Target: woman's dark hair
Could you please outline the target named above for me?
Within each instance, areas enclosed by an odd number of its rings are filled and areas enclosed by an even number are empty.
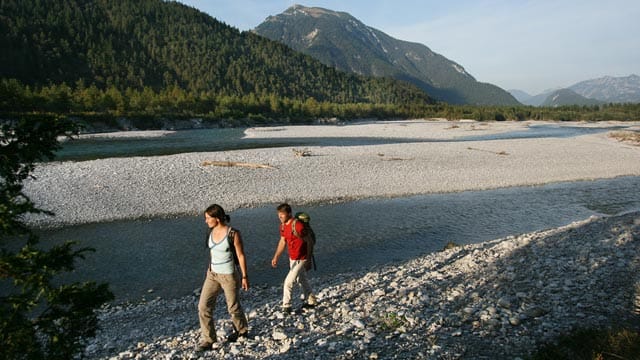
[[[216,218],[220,221],[224,223],[226,223],[230,221],[230,216],[226,214],[224,210],[221,206],[217,204],[213,204],[208,207],[204,212],[211,217]]]

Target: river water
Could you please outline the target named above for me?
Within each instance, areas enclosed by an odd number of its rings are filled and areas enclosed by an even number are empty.
[[[316,145],[333,146],[367,145],[412,142],[428,142],[475,141],[509,139],[553,137],[568,137],[614,130],[621,127],[596,128],[565,126],[549,124],[531,125],[527,129],[497,134],[485,135],[480,134],[461,137],[454,139],[424,139],[368,137],[364,134],[360,137],[340,137],[322,138],[322,137],[265,139],[255,138],[244,138],[244,128],[234,128],[182,130],[155,137],[98,137],[80,138],[65,142],[61,150],[56,153],[56,161],[77,161],[111,157],[149,156],[166,155],[189,152],[203,152],[272,147],[297,146],[312,146]]]
[[[316,249],[318,269],[312,276],[323,277],[410,259],[442,249],[449,242],[469,244],[527,232],[560,226],[595,215],[611,214],[640,209],[640,177],[625,177],[615,179],[480,191],[427,195],[389,199],[370,199],[346,203],[297,208],[293,211],[308,211],[318,238]],[[190,216],[81,225],[46,231],[42,236],[44,244],[66,240],[76,240],[97,250],[78,263],[77,270],[71,277],[75,280],[85,278],[110,283],[119,301],[159,296],[169,298],[187,295],[201,285],[208,255],[204,246],[205,226],[202,216]],[[250,280],[254,286],[280,285],[285,275],[287,260],[284,254],[278,269],[271,269],[270,263],[278,238],[278,221],[275,209],[277,203],[266,207],[237,210],[231,213],[231,224],[241,230],[249,263]]]
[[[640,209],[640,177],[625,177],[614,179],[499,189],[495,190],[426,195],[391,199],[371,199],[338,204],[320,205],[293,209],[308,212],[317,235],[316,258],[319,269],[311,275],[320,278],[407,260],[442,249],[449,242],[468,244],[559,226],[594,215],[610,215]],[[88,279],[109,283],[119,302],[159,296],[169,298],[187,295],[201,285],[208,258],[204,243],[206,229],[202,216],[188,216],[89,224],[41,231],[41,241],[45,246],[70,239],[97,250],[77,263],[76,271],[67,278],[74,280]],[[220,151],[246,148],[324,144],[339,145],[360,145],[412,141],[416,139],[352,138],[336,138],[284,139],[273,140],[242,139],[244,129],[204,129],[177,132],[157,138],[123,138],[75,140],[65,144],[55,160],[78,160],[120,156],[147,156],[196,151]],[[275,203],[264,207],[238,210],[231,213],[231,224],[242,231],[249,264],[250,280],[254,286],[280,286],[286,273],[286,254],[282,257],[279,268],[273,270],[269,264],[279,237]],[[614,129],[540,125],[521,131],[491,135],[477,135],[446,141],[470,141],[542,137],[568,137]]]

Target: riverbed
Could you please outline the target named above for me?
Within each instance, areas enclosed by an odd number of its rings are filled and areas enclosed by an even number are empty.
[[[43,243],[71,238],[96,248],[75,274],[110,282],[120,301],[145,296],[178,297],[198,287],[207,258],[201,241],[205,231],[201,213],[210,203],[219,203],[232,214],[232,224],[240,229],[245,237],[252,282],[263,287],[282,279],[285,268],[274,270],[267,266],[277,240],[277,220],[274,209],[279,202],[290,202],[296,210],[308,210],[319,235],[317,277],[326,277],[364,267],[411,259],[441,249],[448,242],[468,244],[513,234],[560,226],[595,214],[614,214],[638,208],[638,178],[640,174],[640,149],[608,138],[608,131],[637,127],[638,123],[481,123],[414,120],[410,121],[365,123],[337,126],[287,126],[244,129],[237,142],[251,139],[284,146],[173,153],[169,155],[114,157],[95,156],[95,160],[50,162],[36,168],[36,179],[25,184],[27,193],[39,206],[57,213],[54,218],[31,218],[31,223],[42,229]],[[133,141],[165,138],[167,132],[148,137],[124,137],[110,133],[107,138],[119,138],[117,147],[135,149]],[[214,162],[256,164],[266,167],[212,166],[205,163]],[[197,135],[215,144],[218,138],[210,133]],[[303,148],[309,156],[295,156]]]
[[[378,267],[414,259],[427,254],[440,251],[450,242],[460,245],[475,244],[489,240],[561,226],[592,216],[612,215],[640,209],[640,176],[554,184],[532,187],[518,187],[492,190],[426,195],[398,198],[377,198],[337,204],[312,205],[298,208],[312,215],[312,223],[318,237],[316,252],[317,270],[311,274],[318,281],[367,268]],[[119,301],[134,301],[158,297],[169,299],[184,297],[200,286],[208,258],[203,241],[206,231],[202,215],[137,220],[128,220],[72,226],[49,230],[41,234],[46,244],[72,239],[97,250],[79,263],[73,279],[91,279],[109,283]],[[278,285],[286,275],[285,265],[273,270],[269,264],[278,239],[278,221],[274,205],[231,211],[232,225],[240,229],[244,240],[252,286],[265,287]]]

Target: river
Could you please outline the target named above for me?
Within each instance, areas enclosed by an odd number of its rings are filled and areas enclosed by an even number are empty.
[[[370,199],[346,203],[321,205],[294,209],[309,212],[317,235],[316,258],[319,267],[312,277],[325,277],[358,269],[378,267],[389,263],[407,260],[442,249],[447,243],[468,244],[559,226],[594,215],[609,215],[640,209],[640,177],[623,177],[615,179],[553,184],[534,187],[517,187],[493,190],[427,195],[388,199]],[[187,295],[200,286],[207,261],[207,253],[204,247],[205,226],[202,216],[189,216],[80,225],[45,231],[42,235],[42,243],[49,244],[67,240],[78,240],[81,245],[95,248],[97,252],[88,254],[86,260],[79,262],[72,279],[90,279],[110,283],[118,302],[159,296],[169,298]],[[241,230],[249,263],[250,280],[254,286],[279,286],[286,274],[284,254],[279,269],[271,269],[270,263],[278,238],[278,221],[275,209],[276,204],[263,207],[231,211],[231,224]]]
[[[318,268],[311,276],[319,278],[411,259],[441,249],[449,242],[468,244],[559,226],[594,215],[610,215],[640,209],[640,176],[623,178],[444,194],[436,194],[388,199],[369,199],[345,203],[320,205],[294,209],[309,212],[318,238],[316,253]],[[40,231],[42,244],[51,245],[68,239],[96,249],[77,264],[76,271],[66,278],[76,280],[90,279],[109,283],[119,302],[157,296],[169,298],[187,295],[201,285],[208,257],[204,244],[206,230],[202,215],[89,224]],[[370,137],[285,139],[272,140],[243,138],[243,129],[202,129],[178,131],[158,137],[91,138],[66,142],[57,155],[58,161],[74,161],[119,156],[149,156],[198,151],[219,151],[248,148],[323,144],[336,145],[359,145],[415,141],[415,139],[391,139]],[[254,286],[280,286],[286,272],[286,260],[283,255],[279,269],[272,269],[270,263],[278,238],[278,221],[274,203],[264,207],[237,210],[231,213],[231,224],[242,231],[249,264],[250,280]],[[548,125],[532,125],[526,130],[490,135],[474,135],[445,141],[475,141],[484,140],[575,136],[615,129]]]

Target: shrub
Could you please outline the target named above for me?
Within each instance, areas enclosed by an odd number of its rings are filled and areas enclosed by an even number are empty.
[[[97,328],[97,316],[94,310],[114,298],[106,284],[97,285],[93,282],[62,284],[57,276],[64,272],[73,270],[75,260],[91,249],[85,248],[74,250],[72,241],[45,250],[38,248],[38,238],[28,227],[24,221],[24,215],[31,213],[51,213],[37,208],[23,192],[23,182],[31,173],[38,161],[52,159],[54,150],[59,149],[58,136],[76,134],[78,128],[65,119],[50,117],[2,121],[0,132],[0,284],[2,290],[0,300],[0,359],[70,359],[81,351],[85,337],[94,336]]]

